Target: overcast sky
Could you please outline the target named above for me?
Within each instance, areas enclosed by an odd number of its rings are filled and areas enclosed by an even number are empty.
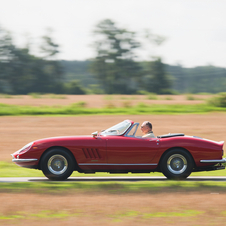
[[[145,46],[139,54],[140,60],[150,60],[152,55],[162,56],[163,62],[174,65],[179,64],[185,67],[201,66],[210,64],[216,66],[226,67],[226,0],[0,0],[0,26],[12,32],[15,42],[21,46],[25,43],[25,36],[29,36],[32,43],[38,43],[40,37],[46,34],[46,28],[52,28],[54,31],[53,35],[54,39],[60,46],[61,53],[57,58],[68,60],[84,60],[94,56],[94,51],[90,46],[94,40],[92,32],[96,24],[104,19],[110,19],[116,22],[119,26],[141,34],[146,29],[150,30],[154,33],[164,36],[168,39],[161,47],[155,48],[151,46]]]

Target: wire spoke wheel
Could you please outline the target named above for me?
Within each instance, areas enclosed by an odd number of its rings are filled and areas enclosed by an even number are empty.
[[[190,175],[192,171],[194,166],[194,162],[192,157],[189,152],[183,149],[179,148],[175,148],[165,153],[161,159],[160,168],[162,172],[168,179],[172,179],[179,180],[185,179]]]
[[[170,156],[167,161],[167,166],[168,170],[174,174],[182,174],[187,168],[187,162],[186,158],[182,155],[178,154],[173,154],[175,155]]]
[[[67,169],[68,168],[68,164],[67,160],[64,156],[60,155],[53,155],[48,161],[47,166],[48,164],[48,168],[50,172],[56,175],[60,175],[64,173]]]
[[[72,154],[70,153],[66,150],[62,148],[54,148],[45,153],[41,160],[41,169],[46,177],[47,177],[51,180],[66,180],[72,173],[75,168],[75,161]]]

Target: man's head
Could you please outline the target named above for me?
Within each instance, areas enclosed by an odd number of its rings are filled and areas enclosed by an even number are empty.
[[[147,133],[152,131],[152,124],[148,121],[144,121],[141,126],[141,130],[143,134],[147,134]]]

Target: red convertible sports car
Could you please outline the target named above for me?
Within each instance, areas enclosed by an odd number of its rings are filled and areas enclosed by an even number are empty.
[[[24,167],[42,170],[45,176],[52,180],[65,180],[71,175],[74,170],[83,173],[107,172],[112,173],[129,173],[127,172],[138,173],[161,172],[169,179],[186,179],[192,172],[199,171],[208,171],[222,169],[226,168],[221,164],[226,162],[226,158],[222,159],[223,153],[223,141],[217,142],[194,136],[186,136],[182,133],[176,134],[170,134],[159,136],[155,138],[142,138],[135,135],[140,124],[130,120],[126,120],[114,126],[99,133],[95,132],[90,136],[76,136],[56,137],[37,140],[28,144],[13,154],[12,153],[13,161],[18,165]]]

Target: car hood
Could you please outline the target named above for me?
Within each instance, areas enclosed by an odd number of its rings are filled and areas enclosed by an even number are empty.
[[[100,137],[96,138],[95,138],[92,136],[60,136],[58,137],[51,137],[37,140],[33,142],[33,148],[35,148],[35,150],[45,150],[51,147],[56,147],[56,146],[68,148],[69,149],[74,148],[87,147],[91,145],[92,146],[96,145],[98,140],[102,143],[102,139]]]
[[[63,136],[53,137],[45,138],[37,140],[34,141],[34,144],[48,143],[57,142],[64,142],[69,141],[84,140],[84,141],[87,140],[94,139],[93,136],[89,135],[89,136],[82,135],[84,136]]]

